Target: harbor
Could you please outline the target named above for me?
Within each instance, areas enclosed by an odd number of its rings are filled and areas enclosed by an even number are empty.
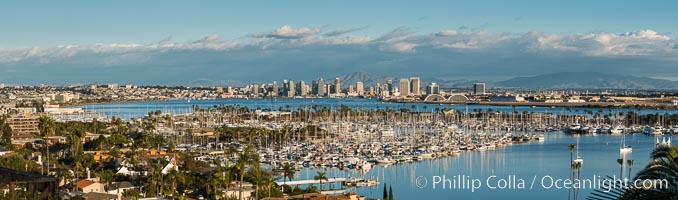
[[[238,161],[234,154],[243,150],[247,142],[257,144],[257,153],[263,166],[282,177],[283,165],[291,165],[296,172],[292,179],[278,178],[275,183],[304,188],[310,186],[321,187],[318,180],[313,177],[316,172],[327,173],[328,181],[323,181],[322,191],[328,194],[355,191],[368,197],[377,197],[380,184],[388,183],[401,190],[417,191],[422,188],[412,188],[414,178],[433,174],[458,174],[480,177],[499,175],[524,175],[538,173],[567,177],[568,144],[577,144],[577,159],[587,160],[582,175],[610,175],[618,166],[614,161],[625,147],[634,147],[623,154],[625,159],[636,159],[637,166],[642,166],[651,150],[658,145],[669,145],[675,138],[673,129],[653,126],[640,117],[632,119],[616,111],[599,112],[594,110],[551,112],[506,112],[475,108],[471,106],[456,110],[448,109],[429,112],[416,112],[417,107],[397,110],[366,110],[345,106],[315,107],[311,105],[300,106],[292,112],[292,107],[283,105],[281,110],[251,110],[235,106],[194,107],[194,111],[172,115],[172,124],[158,122],[154,130],[177,143],[176,151],[198,152],[196,159],[210,163],[220,159],[225,167]],[[154,118],[163,119],[169,114],[159,113],[128,121],[141,124]],[[546,197],[553,195],[553,191],[539,190],[528,195],[542,194]],[[458,191],[460,196],[472,197],[470,191]],[[502,192],[491,192],[488,197],[500,197]],[[535,172],[527,165],[533,165],[539,169]],[[665,118],[665,124],[670,124],[671,118]],[[658,131],[648,132],[648,126]]]

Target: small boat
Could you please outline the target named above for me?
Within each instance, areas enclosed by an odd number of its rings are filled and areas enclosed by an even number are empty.
[[[576,151],[577,149],[577,155],[573,162],[576,163],[583,164],[583,160],[584,162],[583,157],[582,159],[579,155],[579,140],[577,140],[576,149],[577,147]]]
[[[390,164],[394,162],[386,157],[384,157],[382,158],[377,160],[376,162],[380,164]]]
[[[625,129],[621,126],[616,126],[614,127],[609,130],[610,134],[619,134],[623,133]]]
[[[628,145],[626,145],[625,140],[625,134],[624,136],[623,134],[622,139],[620,150],[620,153],[627,153],[632,152],[632,147]]]
[[[486,146],[482,146],[481,144],[481,146],[476,148],[477,151],[485,151],[487,149]]]

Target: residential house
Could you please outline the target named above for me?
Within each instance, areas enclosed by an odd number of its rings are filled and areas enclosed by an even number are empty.
[[[104,189],[103,184],[89,180],[81,180],[76,183],[77,189],[78,191],[82,191],[83,193],[98,192],[104,192]]]

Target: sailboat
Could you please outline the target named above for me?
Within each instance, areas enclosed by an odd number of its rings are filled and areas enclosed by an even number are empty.
[[[574,163],[578,163],[583,164],[583,157],[582,159],[579,155],[579,140],[578,138],[576,147],[577,149],[577,156],[575,160],[574,158]]]
[[[620,153],[623,153],[632,152],[632,147],[628,145],[626,145],[625,140],[626,142],[625,138],[625,134],[624,136],[623,134],[622,139],[620,150]]]

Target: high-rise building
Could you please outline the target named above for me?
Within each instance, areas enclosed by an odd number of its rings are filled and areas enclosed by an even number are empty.
[[[312,94],[317,96],[321,96],[325,95],[325,86],[323,78],[319,78],[319,79],[312,82],[312,88],[311,92]]]
[[[400,92],[400,96],[406,96],[410,95],[410,81],[408,79],[404,78],[402,79],[400,79],[399,88]]]
[[[295,86],[293,80],[284,80],[283,83],[284,86],[283,87],[284,96],[289,97],[294,97],[295,95]]]
[[[313,80],[311,84],[311,94],[316,95],[318,95],[319,91],[319,87],[318,82],[317,80]]]
[[[364,87],[363,82],[356,82],[356,90],[358,94],[359,95],[363,95],[364,91]]]
[[[329,96],[333,93],[332,92],[333,85],[329,84],[326,84],[325,87],[325,96]]]
[[[473,94],[476,95],[481,95],[485,94],[485,83],[475,83],[473,86]]]
[[[393,83],[393,81],[391,80],[387,80],[386,85],[387,86],[386,89],[390,94],[392,94],[394,90]]]
[[[296,90],[294,91],[298,91],[298,95],[303,96],[308,94],[308,90],[307,92],[308,87],[306,86],[305,81],[302,80],[298,82],[296,86]]]
[[[426,93],[427,95],[436,94],[440,94],[439,87],[440,86],[435,83],[431,83],[431,85],[427,86],[426,89]]]
[[[273,81],[271,96],[274,97],[278,96],[278,86],[276,81]]]
[[[259,86],[258,84],[254,84],[253,86],[252,84],[251,90],[251,94],[256,96],[257,94],[258,96]]]
[[[418,77],[411,77],[410,80],[410,91],[412,95],[419,95],[420,93],[420,78]]]
[[[334,83],[335,94],[339,94],[341,93],[341,89],[340,78],[336,77],[338,78],[335,78]]]
[[[355,87],[354,89],[353,85],[349,85],[348,88],[348,93],[354,93],[355,91]]]

